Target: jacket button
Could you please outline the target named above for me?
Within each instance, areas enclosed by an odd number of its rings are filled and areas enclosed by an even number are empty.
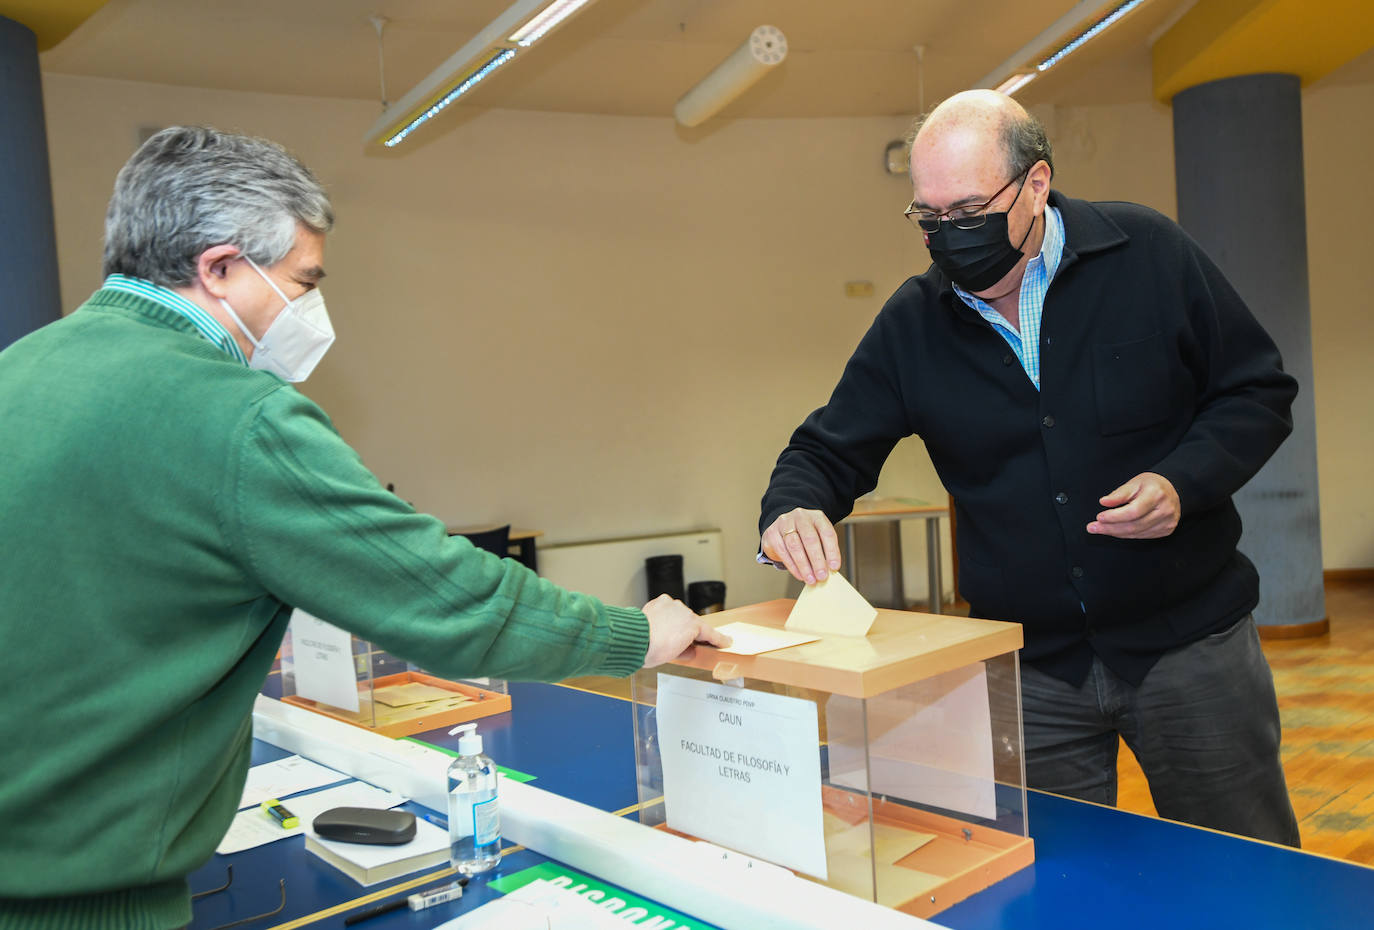
[[[1005,354],[1002,359],[1002,363],[1006,366],[1010,366],[1013,362],[1013,356],[1010,354]]]
[[[1082,568],[1078,566],[1073,566],[1070,571],[1071,576],[1074,578],[1079,578],[1083,577],[1084,572]]]
[[[1055,424],[1055,418],[1051,415],[1047,415],[1041,419],[1042,425],[1047,428],[1052,428]]]
[[[1068,495],[1065,492],[1061,491],[1054,495],[1054,501],[1061,505],[1067,504],[1069,499]]]
[[[1047,336],[1044,340],[1044,346],[1052,346],[1054,343],[1054,338],[1051,336]]]

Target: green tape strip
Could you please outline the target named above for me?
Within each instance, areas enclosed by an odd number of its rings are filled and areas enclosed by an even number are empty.
[[[553,862],[546,862],[488,881],[488,886],[505,895],[538,879],[545,879],[580,894],[624,920],[630,926],[652,927],[656,930],[720,930],[715,927],[614,886],[603,883],[589,876]]]

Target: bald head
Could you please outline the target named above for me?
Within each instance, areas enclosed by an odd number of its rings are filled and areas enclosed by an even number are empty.
[[[914,183],[923,168],[942,158],[978,159],[999,158],[1002,162],[998,173],[1008,176],[1020,173],[1039,160],[1045,160],[1053,168],[1051,147],[1042,126],[1015,99],[994,90],[976,89],[955,94],[915,121],[908,136],[911,141],[911,169]]]

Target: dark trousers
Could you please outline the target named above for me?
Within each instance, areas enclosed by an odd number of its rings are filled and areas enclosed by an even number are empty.
[[[1165,654],[1137,688],[1117,677],[1095,657],[1086,681],[1077,689],[1026,664],[1021,667],[1027,787],[1114,806],[1116,802],[1118,733],[1136,756],[1147,779],[1157,812],[1164,818],[1297,847],[1300,837],[1279,759],[1280,725],[1272,674],[1262,653],[1254,620],[1249,615],[1233,627]]]

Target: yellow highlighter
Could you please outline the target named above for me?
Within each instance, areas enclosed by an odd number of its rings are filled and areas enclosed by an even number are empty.
[[[268,799],[261,803],[262,810],[280,823],[283,829],[293,829],[299,825],[299,819],[286,808],[276,799]]]

